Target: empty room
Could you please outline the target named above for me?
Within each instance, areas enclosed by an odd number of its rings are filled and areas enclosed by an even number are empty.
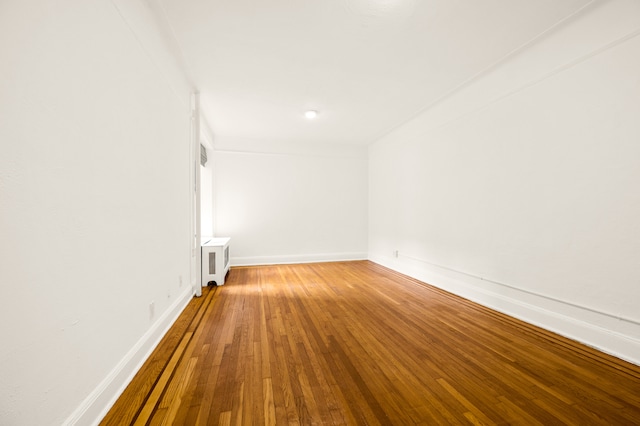
[[[640,1],[636,0],[271,0],[0,0],[0,425],[508,425],[640,425]]]

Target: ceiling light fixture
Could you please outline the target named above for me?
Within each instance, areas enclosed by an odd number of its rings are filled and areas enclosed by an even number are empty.
[[[308,119],[313,119],[317,117],[318,113],[317,111],[313,110],[309,110],[305,112],[305,117]]]

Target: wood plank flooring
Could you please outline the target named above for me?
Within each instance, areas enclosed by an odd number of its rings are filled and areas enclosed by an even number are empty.
[[[108,425],[206,425],[432,425],[480,424],[564,425],[640,425],[640,368],[577,343],[490,310],[367,261],[232,268],[224,287],[205,289],[203,297],[193,300],[101,424]]]

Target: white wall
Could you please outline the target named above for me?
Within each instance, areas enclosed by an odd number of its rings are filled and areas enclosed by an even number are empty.
[[[213,134],[209,128],[207,123],[202,116],[200,123],[201,132],[200,139],[201,145],[205,147],[207,151],[207,155],[208,159],[206,165],[200,167],[200,203],[201,237],[212,237],[215,235],[214,226],[214,211],[213,207],[214,175],[213,170],[214,164],[214,160],[216,153],[213,147]]]
[[[370,151],[370,207],[369,252],[372,260],[482,303],[579,340],[640,364],[640,221],[640,1],[619,0],[600,2],[565,24],[371,146]]]
[[[0,425],[57,425],[65,422],[87,424],[97,420],[163,332],[191,297],[189,270],[190,254],[189,87],[177,70],[143,1],[72,0],[51,2],[13,0],[0,2],[0,283]]]
[[[201,237],[210,237],[214,235],[213,224],[213,175],[212,164],[211,160],[207,162],[206,166],[201,166],[200,171],[201,193],[200,191],[201,201]]]
[[[273,152],[269,153],[216,151],[214,163],[214,203],[216,236],[232,237],[232,265],[282,263],[367,258],[367,168],[366,151],[357,152],[334,150],[329,153],[310,149],[303,153]]]

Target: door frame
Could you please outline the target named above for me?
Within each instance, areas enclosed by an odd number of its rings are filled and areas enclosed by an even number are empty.
[[[190,280],[194,295],[199,298],[202,294],[201,277],[201,236],[200,169],[200,117],[199,92],[194,92],[191,96],[190,125],[190,179],[191,209],[190,244],[191,248],[190,267]]]

